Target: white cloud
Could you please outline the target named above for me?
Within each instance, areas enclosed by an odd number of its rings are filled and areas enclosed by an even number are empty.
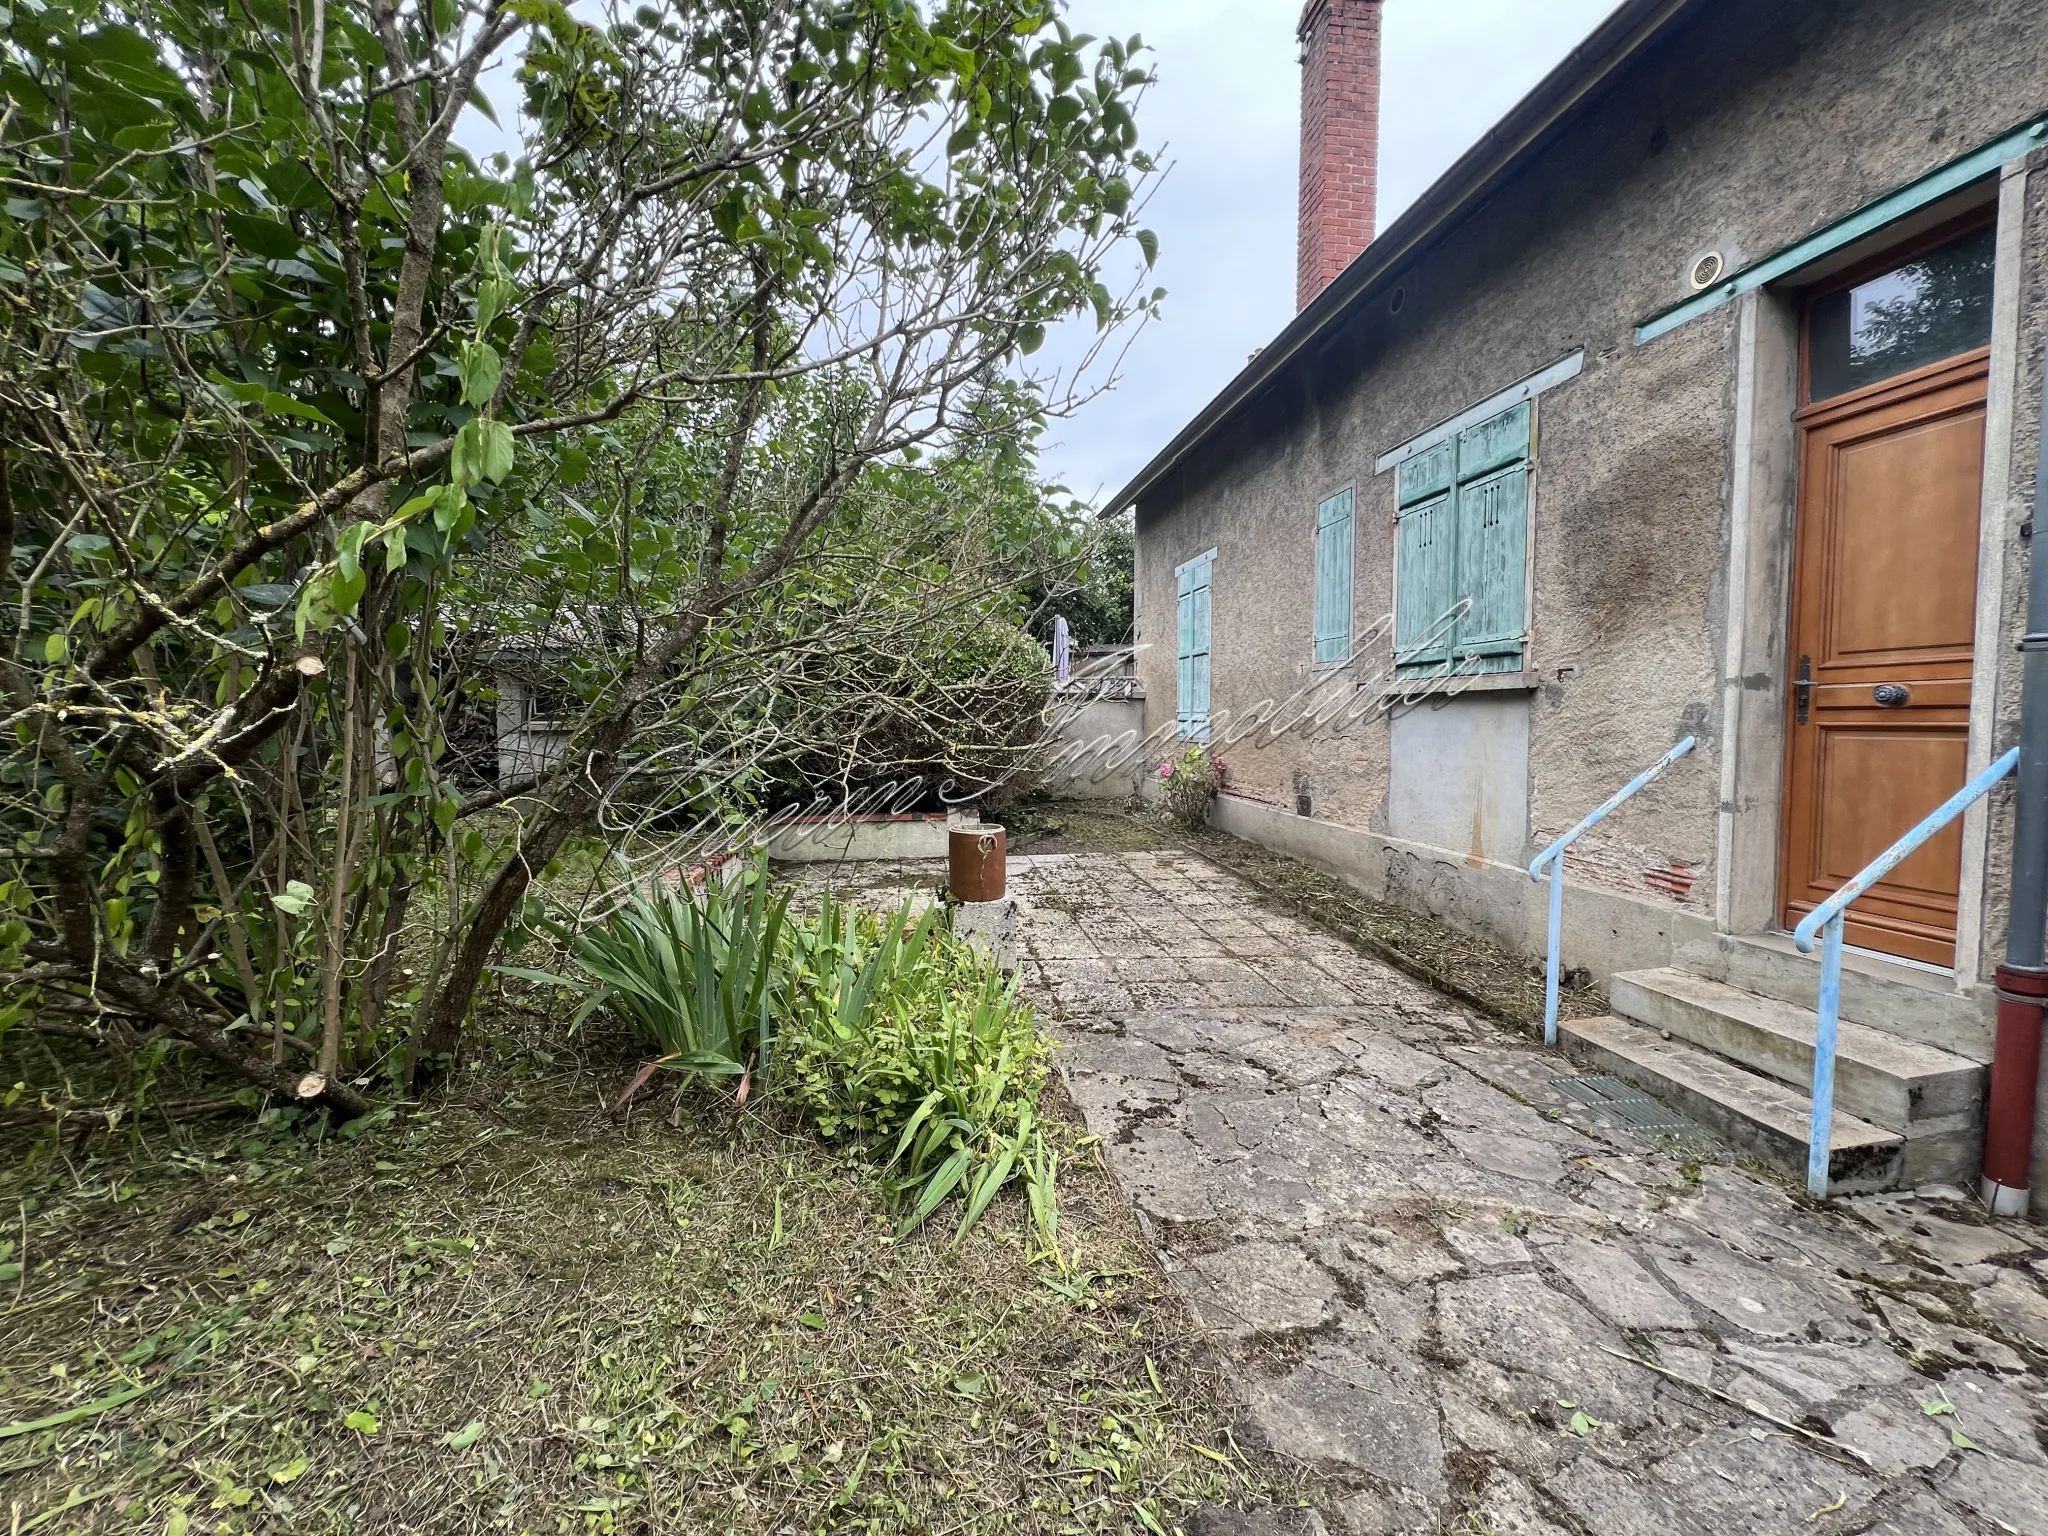
[[[1119,386],[1047,433],[1046,468],[1084,497],[1114,492],[1178,431],[1293,314],[1299,87],[1295,33],[1299,0],[1073,0],[1068,20],[1080,32],[1144,35],[1160,77],[1139,111],[1140,132],[1148,146],[1164,146],[1173,167],[1146,213],[1162,244],[1156,280],[1169,290],[1162,320],[1145,328],[1124,360]],[[1616,0],[1387,0],[1384,31],[1379,223],[1384,227],[1590,32]],[[1047,350],[1056,357],[1073,346],[1069,336]]]

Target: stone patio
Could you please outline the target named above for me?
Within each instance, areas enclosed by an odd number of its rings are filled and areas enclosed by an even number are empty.
[[[1061,1064],[1072,1093],[1174,1279],[1213,1330],[1239,1391],[1246,1434],[1326,1470],[1348,1494],[1319,1517],[1333,1531],[1615,1536],[2048,1532],[2048,1246],[2039,1227],[1989,1223],[1955,1192],[1937,1190],[1816,1209],[1781,1183],[1700,1148],[1662,1149],[1556,1090],[1568,1062],[1296,920],[1265,909],[1249,886],[1191,853],[1153,852],[1013,857],[1028,983],[1065,1045]]]

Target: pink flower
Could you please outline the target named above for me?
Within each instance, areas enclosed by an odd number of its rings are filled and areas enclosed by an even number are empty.
[[[1166,779],[1171,777],[1174,771],[1173,766],[1170,762],[1163,762],[1159,766],[1158,773],[1158,777],[1162,779]]]

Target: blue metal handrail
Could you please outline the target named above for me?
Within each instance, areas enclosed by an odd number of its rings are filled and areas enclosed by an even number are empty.
[[[1538,855],[1527,868],[1532,880],[1541,879],[1544,864],[1551,864],[1544,1032],[1545,1043],[1555,1045],[1557,1037],[1564,855],[1569,845],[1612,813],[1696,745],[1696,738],[1688,736]]]
[[[2020,752],[2016,746],[1995,761],[1892,845],[1798,924],[1793,937],[1800,952],[1812,952],[1818,934],[1823,938],[1809,1138],[1807,1186],[1813,1197],[1826,1198],[1828,1191],[1842,961],[1846,909],[2018,766]]]

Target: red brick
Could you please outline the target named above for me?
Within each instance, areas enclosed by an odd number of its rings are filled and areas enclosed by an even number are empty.
[[[1307,0],[1297,33],[1302,47],[1302,105],[1297,277],[1297,307],[1304,307],[1373,239],[1377,177],[1378,119],[1382,0]]]

